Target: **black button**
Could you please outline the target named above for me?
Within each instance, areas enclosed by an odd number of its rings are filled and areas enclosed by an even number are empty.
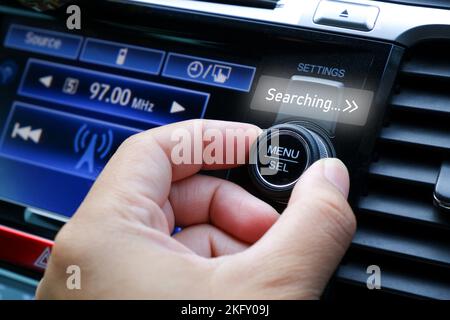
[[[321,158],[331,156],[332,152],[330,143],[315,132],[295,123],[287,123],[272,127],[261,134],[251,151],[250,166],[250,172],[252,179],[260,191],[271,198],[275,200],[283,202],[288,199],[293,187],[303,173],[312,163]]]
[[[281,187],[286,187],[296,182],[300,176],[309,164],[311,156],[309,148],[304,138],[296,132],[289,130],[269,130],[266,137],[260,137],[258,144],[258,159],[256,168],[260,177],[268,184],[278,188]]]

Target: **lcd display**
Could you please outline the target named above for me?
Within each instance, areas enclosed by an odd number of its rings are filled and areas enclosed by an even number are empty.
[[[310,126],[320,126],[333,144],[338,156],[350,165],[356,151],[368,147],[363,135],[371,131],[370,126],[383,110],[372,105],[391,50],[391,45],[361,41],[350,46],[344,41],[329,42],[330,37],[299,30],[285,30],[280,34],[241,29],[231,37],[224,38],[223,29],[210,29],[199,32],[174,30],[127,30],[124,26],[106,27],[99,24],[74,33],[53,22],[31,18],[4,18],[0,34],[3,46],[0,55],[0,199],[41,210],[64,219],[72,216],[109,159],[124,140],[135,133],[158,126],[195,118],[206,118],[253,123],[266,129],[275,123],[292,120],[308,121]],[[236,179],[233,171],[216,173],[247,187],[247,172],[240,173]]]
[[[372,101],[373,96],[373,92],[365,90],[344,87],[344,85],[340,82],[307,76],[295,76],[290,79],[286,79],[268,76],[262,76],[259,80],[255,94],[251,104],[252,109],[285,114],[298,117],[339,122],[361,126],[365,125]]]
[[[165,49],[81,36],[20,23],[4,24],[3,46],[13,53],[4,61],[0,55],[2,82],[0,86],[0,94],[8,98],[2,99],[2,132],[0,140],[0,197],[6,200],[41,209],[67,217],[71,216],[113,153],[126,138],[145,129],[180,121],[204,117],[210,100],[212,87],[219,87],[223,90],[243,94],[251,88],[256,68],[250,65],[237,64],[224,60],[210,59],[206,56],[185,55]],[[192,89],[191,83],[200,83],[199,89]],[[6,77],[17,78],[6,83]]]

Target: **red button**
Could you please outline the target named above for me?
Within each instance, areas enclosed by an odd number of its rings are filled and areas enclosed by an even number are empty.
[[[48,259],[53,245],[53,241],[11,228],[1,225],[0,226],[0,260],[16,265],[42,272],[47,266]]]

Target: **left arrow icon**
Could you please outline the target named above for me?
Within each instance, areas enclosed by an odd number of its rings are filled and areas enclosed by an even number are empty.
[[[39,80],[39,82],[45,86],[47,88],[49,88],[51,85],[53,80],[53,76],[49,75],[49,76],[40,77]]]
[[[20,127],[20,123],[15,123],[11,136],[12,138],[16,138],[18,136],[24,140],[27,141],[28,139],[32,140],[35,144],[39,143],[42,133],[43,129],[35,129],[33,130],[31,126]]]

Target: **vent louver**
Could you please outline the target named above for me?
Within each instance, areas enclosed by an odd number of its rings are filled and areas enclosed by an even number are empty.
[[[414,5],[418,6],[431,7],[445,9],[449,9],[450,7],[450,2],[447,0],[384,0],[381,2],[389,2],[408,5]]]
[[[370,265],[378,265],[381,269],[382,288],[388,292],[423,298],[450,299],[450,213],[441,212],[433,206],[432,195],[442,162],[450,158],[450,43],[428,42],[419,45],[407,51],[388,110],[384,127],[381,131],[370,170],[366,193],[357,204],[358,228],[352,247],[336,275],[339,280],[365,286],[368,275],[365,268]]]
[[[197,1],[201,1],[215,3],[220,3],[224,4],[240,6],[257,8],[268,9],[274,9],[277,7],[279,0],[195,0]]]

